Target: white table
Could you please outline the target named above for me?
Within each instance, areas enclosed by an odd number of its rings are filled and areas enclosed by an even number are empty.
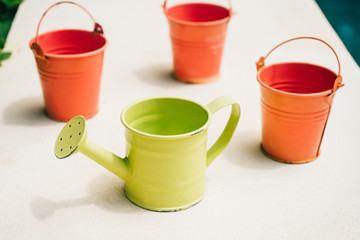
[[[158,213],[145,210],[130,203],[123,193],[124,182],[81,154],[62,160],[57,160],[53,153],[54,142],[64,123],[53,121],[45,116],[40,82],[34,59],[28,43],[35,34],[37,24],[42,14],[53,1],[43,0],[27,0],[20,6],[7,40],[6,50],[14,53],[0,68],[0,225],[0,239],[251,239],[360,239],[360,159],[358,149],[360,145],[360,115],[359,110],[360,70],[313,0],[233,1],[233,7],[236,12],[229,25],[220,79],[213,83],[201,85],[185,84],[171,79],[172,59],[167,21],[160,6],[162,1],[107,1],[83,0],[78,2],[87,8],[102,26],[109,44],[106,50],[100,101],[100,112],[88,122],[90,139],[123,157],[125,149],[124,130],[119,119],[120,112],[126,105],[141,98],[166,95],[192,99],[205,105],[218,96],[229,94],[239,102],[242,108],[240,123],[228,147],[207,170],[207,194],[199,204],[186,210],[173,213]],[[260,92],[256,77],[255,61],[277,44],[290,38],[304,35],[322,38],[334,47],[340,58],[345,86],[337,92],[322,144],[322,151],[319,159],[307,164],[295,165],[279,163],[264,156],[259,147],[261,140]],[[286,61],[306,61],[322,65],[337,71],[336,59],[329,49],[320,43],[304,40],[281,47],[268,58],[267,63]],[[91,22],[81,10],[63,5],[46,16],[40,31],[59,28],[79,27],[91,30]],[[218,137],[230,110],[223,110],[214,117],[209,133],[209,146]]]

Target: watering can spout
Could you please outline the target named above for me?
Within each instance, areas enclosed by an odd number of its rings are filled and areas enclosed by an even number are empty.
[[[121,178],[125,181],[129,181],[130,177],[130,173],[127,162],[127,158],[122,158],[118,156],[98,145],[87,139],[87,130],[86,121],[83,116],[78,116],[73,118],[65,125],[60,133],[57,138],[54,151],[57,158],[62,159],[74,154],[80,151],[82,153],[96,162],[116,175]]]

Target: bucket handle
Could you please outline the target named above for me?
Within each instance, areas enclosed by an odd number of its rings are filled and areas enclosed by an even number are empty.
[[[305,36],[301,37],[298,37],[287,40],[277,45],[268,52],[265,56],[266,57],[260,57],[260,58],[256,64],[257,70],[258,71],[265,66],[265,59],[276,49],[282,45],[291,41],[302,39],[307,39],[316,40],[321,42],[328,46],[331,49],[335,56],[337,60],[338,64],[338,72],[336,80],[334,82],[332,94],[336,92],[339,88],[343,87],[345,85],[342,83],[341,68],[340,61],[338,56],[336,52],[328,43],[321,39],[313,37]]]
[[[101,25],[96,22],[94,18],[88,10],[79,4],[71,1],[60,1],[50,6],[43,14],[38,24],[37,28],[35,41],[31,46],[30,48],[32,49],[35,55],[41,58],[46,59],[47,59],[43,51],[38,43],[39,41],[39,32],[40,26],[45,16],[49,11],[49,10],[58,5],[66,3],[75,5],[79,7],[85,11],[89,16],[94,23],[94,27],[93,32],[95,33],[102,34],[104,33],[102,28]]]
[[[231,2],[232,1],[228,0],[229,10],[229,15],[230,17],[234,15],[234,14]],[[163,9],[166,14],[166,10],[167,0],[164,0]]]

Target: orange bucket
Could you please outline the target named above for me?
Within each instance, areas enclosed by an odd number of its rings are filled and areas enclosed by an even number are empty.
[[[181,81],[193,83],[204,83],[211,82],[218,79],[220,68],[222,55],[226,34],[228,22],[233,14],[230,1],[229,0],[230,9],[224,7],[212,4],[202,3],[191,3],[175,5],[169,8],[166,8],[167,0],[164,1],[163,8],[164,12],[168,20],[169,24],[172,47],[174,71],[174,75]]]
[[[257,79],[260,84],[261,88],[262,122],[262,148],[265,154],[278,161],[290,163],[304,163],[312,161],[318,157],[323,136],[335,93],[339,88],[343,86],[340,71],[340,62],[336,53],[332,47],[324,41],[320,39],[311,37],[298,37],[286,41],[278,45],[269,52],[265,57],[261,57],[257,64]],[[324,67],[312,64],[295,62],[279,63],[265,66],[264,62],[271,52],[280,46],[286,43],[298,39],[311,39],[319,41],[327,45],[334,53],[338,62],[339,69],[338,74]]]
[[[35,58],[41,82],[46,110],[47,115],[55,120],[66,121],[77,115],[82,115],[87,118],[90,118],[97,114],[99,109],[98,104],[100,89],[103,64],[104,51],[107,44],[107,41],[103,35],[102,27],[97,23],[89,12],[83,7],[73,2],[64,1],[56,3],[48,8],[41,18],[37,28],[36,36],[30,42],[30,47],[33,51]],[[89,31],[72,29],[66,29],[47,32],[39,35],[39,30],[41,22],[48,11],[55,6],[64,3],[71,3],[83,9],[91,18],[95,25],[93,31]]]

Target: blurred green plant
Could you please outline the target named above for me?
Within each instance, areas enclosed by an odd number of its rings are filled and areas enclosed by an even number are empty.
[[[19,5],[20,5],[23,0],[0,0],[0,67],[2,61],[9,58],[12,54],[9,52],[3,52],[2,49],[4,48],[7,36],[9,31],[15,15]]]

